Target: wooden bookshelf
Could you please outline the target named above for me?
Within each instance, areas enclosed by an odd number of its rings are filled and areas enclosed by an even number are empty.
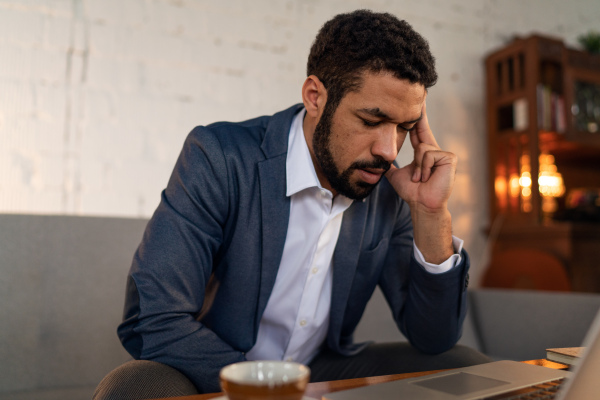
[[[600,292],[600,264],[596,265],[596,254],[587,254],[588,248],[600,249],[600,217],[595,223],[575,212],[567,198],[581,188],[600,189],[600,56],[569,48],[559,39],[534,35],[526,38],[518,38],[506,46],[488,55],[485,60],[486,74],[489,171],[490,226],[497,224],[492,256],[512,246],[541,249],[557,256],[564,262],[571,278],[573,290]],[[541,168],[547,171],[548,161],[552,159],[564,182],[564,195],[551,199],[543,194],[538,183]],[[600,214],[600,197],[595,211]],[[598,103],[590,103],[589,98],[597,98]]]

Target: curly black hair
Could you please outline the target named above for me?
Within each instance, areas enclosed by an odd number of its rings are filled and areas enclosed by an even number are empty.
[[[436,83],[435,59],[430,52],[428,42],[411,27],[406,21],[400,20],[388,13],[377,13],[367,10],[358,10],[350,13],[340,14],[324,24],[312,45],[307,64],[307,75],[316,75],[327,89],[329,106],[335,109],[348,90],[359,90],[361,82],[360,75],[367,70],[376,73],[384,71],[390,72],[399,79],[406,79],[412,83],[420,83],[427,89]]]

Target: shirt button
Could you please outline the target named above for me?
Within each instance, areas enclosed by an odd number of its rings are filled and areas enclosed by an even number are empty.
[[[308,323],[307,322],[306,320],[302,320],[299,322],[300,326],[304,326]]]
[[[318,272],[318,268],[316,267],[315,266],[312,270],[312,273],[315,274]]]

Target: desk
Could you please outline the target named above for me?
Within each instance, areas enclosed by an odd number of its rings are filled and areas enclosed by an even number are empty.
[[[309,383],[305,395],[307,397],[319,400],[324,394],[344,390],[370,385],[388,382],[403,379],[418,377],[435,373],[440,371],[426,371],[391,375],[351,379],[323,382]],[[537,360],[523,361],[527,363],[555,369],[567,369],[568,365],[557,363],[543,359]],[[206,400],[218,397],[223,396],[223,393],[207,394],[169,398],[172,400]]]

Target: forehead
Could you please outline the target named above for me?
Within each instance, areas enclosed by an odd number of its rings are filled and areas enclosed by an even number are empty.
[[[357,111],[363,109],[378,109],[399,123],[406,121],[414,120],[420,117],[422,105],[426,97],[426,90],[423,85],[394,77],[391,73],[384,72],[380,73],[364,72],[361,77],[361,84],[358,90],[349,91],[344,97],[339,105],[352,111]]]

